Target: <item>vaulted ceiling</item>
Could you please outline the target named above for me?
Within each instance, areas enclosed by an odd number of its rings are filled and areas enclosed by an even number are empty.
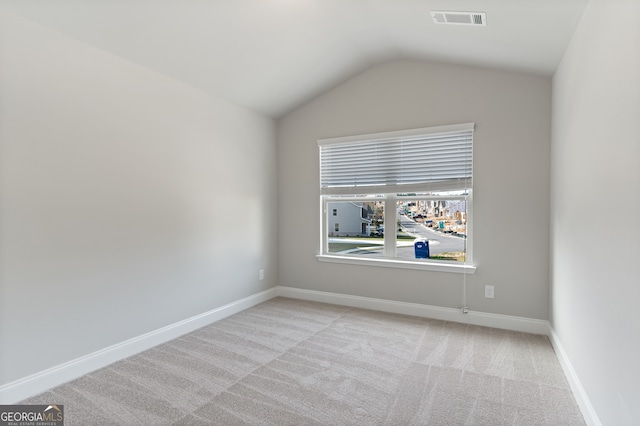
[[[333,86],[373,65],[395,59],[406,58],[462,64],[548,75],[553,73],[559,62],[588,0],[0,0],[0,8],[140,65],[268,116],[278,117]],[[431,18],[431,10],[486,12],[486,26],[436,25]]]

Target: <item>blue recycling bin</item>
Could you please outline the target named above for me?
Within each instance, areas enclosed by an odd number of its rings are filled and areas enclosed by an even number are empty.
[[[429,250],[429,245],[428,240],[422,239],[417,239],[419,240],[415,240],[414,244],[415,258],[425,258],[425,259],[430,257]]]

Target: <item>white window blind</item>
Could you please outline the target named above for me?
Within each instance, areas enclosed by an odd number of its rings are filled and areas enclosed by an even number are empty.
[[[471,188],[472,182],[473,122],[465,124],[351,137],[318,140],[320,151],[320,185],[323,194],[379,192],[401,192],[413,189],[439,191]]]

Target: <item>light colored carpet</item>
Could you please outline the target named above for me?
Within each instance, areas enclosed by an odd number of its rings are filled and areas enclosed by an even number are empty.
[[[276,298],[245,311],[65,384],[22,402],[28,404],[64,404],[66,425],[348,425],[583,425],[583,419],[558,361],[547,337],[353,308],[282,298]]]

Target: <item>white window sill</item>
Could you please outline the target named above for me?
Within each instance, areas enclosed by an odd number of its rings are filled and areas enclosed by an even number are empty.
[[[437,262],[427,260],[421,261],[422,260],[408,261],[395,259],[381,258],[371,258],[353,257],[337,255],[316,255],[317,259],[322,262],[326,262],[347,264],[371,266],[405,269],[423,270],[443,272],[474,274],[477,266],[471,265]]]

